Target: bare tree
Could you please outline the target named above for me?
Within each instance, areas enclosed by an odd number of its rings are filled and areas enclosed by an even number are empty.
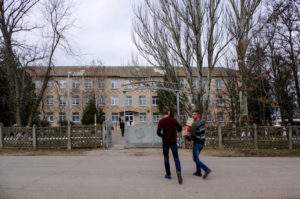
[[[150,64],[161,66],[164,70],[168,81],[180,83],[180,80],[176,72],[176,66],[183,66],[185,77],[188,84],[189,93],[191,93],[192,100],[205,116],[203,118],[205,121],[207,111],[211,77],[212,72],[222,52],[229,42],[228,40],[224,41],[220,26],[220,19],[222,12],[220,12],[221,4],[221,0],[205,0],[201,1],[191,0],[185,0],[177,1],[165,0],[153,1],[146,0],[145,3],[135,7],[135,17],[133,21],[133,41],[139,51]],[[208,84],[204,87],[203,83],[203,63],[207,54],[208,70],[207,80]],[[197,90],[193,85],[193,65],[196,65],[197,70]]]

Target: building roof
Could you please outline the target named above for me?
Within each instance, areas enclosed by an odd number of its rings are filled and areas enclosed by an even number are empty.
[[[68,74],[68,72],[71,72],[73,77],[76,76],[95,77],[93,76],[114,77],[161,77],[164,75],[164,71],[159,67],[147,67],[119,66],[79,66],[55,66],[51,71],[50,76],[57,77],[66,77]],[[44,76],[46,71],[47,67],[29,67],[28,72],[33,76]],[[213,70],[212,77],[220,77],[225,75],[227,68],[217,67]],[[175,67],[175,70],[178,72],[179,76],[185,76],[183,67]],[[208,67],[203,67],[203,76],[207,76]],[[197,72],[197,68],[193,66],[193,76],[196,76]]]

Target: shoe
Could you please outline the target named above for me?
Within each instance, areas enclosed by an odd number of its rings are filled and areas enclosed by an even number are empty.
[[[169,175],[165,175],[166,180],[167,179],[171,179],[171,176]]]
[[[181,177],[181,173],[177,173],[178,181],[179,184],[182,184],[183,180],[182,175]]]
[[[194,172],[193,175],[198,176],[202,176],[202,174],[197,172]]]
[[[206,179],[209,174],[211,171],[209,168],[205,173],[203,177],[203,179]]]

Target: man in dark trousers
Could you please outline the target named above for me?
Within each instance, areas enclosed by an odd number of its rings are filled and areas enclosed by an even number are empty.
[[[177,175],[179,184],[182,184],[183,180],[181,174],[181,169],[177,146],[177,130],[179,133],[182,129],[181,125],[177,122],[175,118],[171,117],[170,116],[170,109],[168,108],[164,108],[163,110],[164,118],[161,119],[158,124],[157,133],[158,136],[162,137],[163,146],[161,147],[163,148],[164,162],[166,173],[165,178],[170,179],[171,179],[171,174],[169,160],[169,148],[171,148],[176,168]]]
[[[121,135],[124,136],[125,129],[125,125],[124,121],[120,118],[119,119],[119,123],[121,131]]]
[[[192,114],[194,121],[190,130],[191,130],[191,138],[193,141],[193,147],[192,151],[193,155],[193,159],[196,164],[196,172],[192,174],[194,174],[196,176],[202,176],[201,171],[202,168],[205,172],[204,176],[203,174],[203,179],[206,179],[208,175],[211,171],[204,163],[200,161],[199,157],[200,153],[204,146],[205,142],[205,126],[204,122],[200,120],[200,114],[198,110],[194,110]]]

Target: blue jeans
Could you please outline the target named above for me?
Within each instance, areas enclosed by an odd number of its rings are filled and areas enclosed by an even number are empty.
[[[201,168],[205,171],[209,170],[208,169],[208,168],[204,163],[200,161],[199,157],[200,153],[204,146],[204,144],[196,143],[194,141],[192,153],[193,153],[193,159],[196,164],[197,173],[201,174]]]
[[[164,162],[166,173],[167,176],[171,176],[169,160],[169,149],[170,147],[173,155],[173,156],[176,168],[176,172],[179,173],[181,173],[181,169],[180,162],[178,154],[177,143],[173,142],[175,143],[163,143],[163,148]]]

